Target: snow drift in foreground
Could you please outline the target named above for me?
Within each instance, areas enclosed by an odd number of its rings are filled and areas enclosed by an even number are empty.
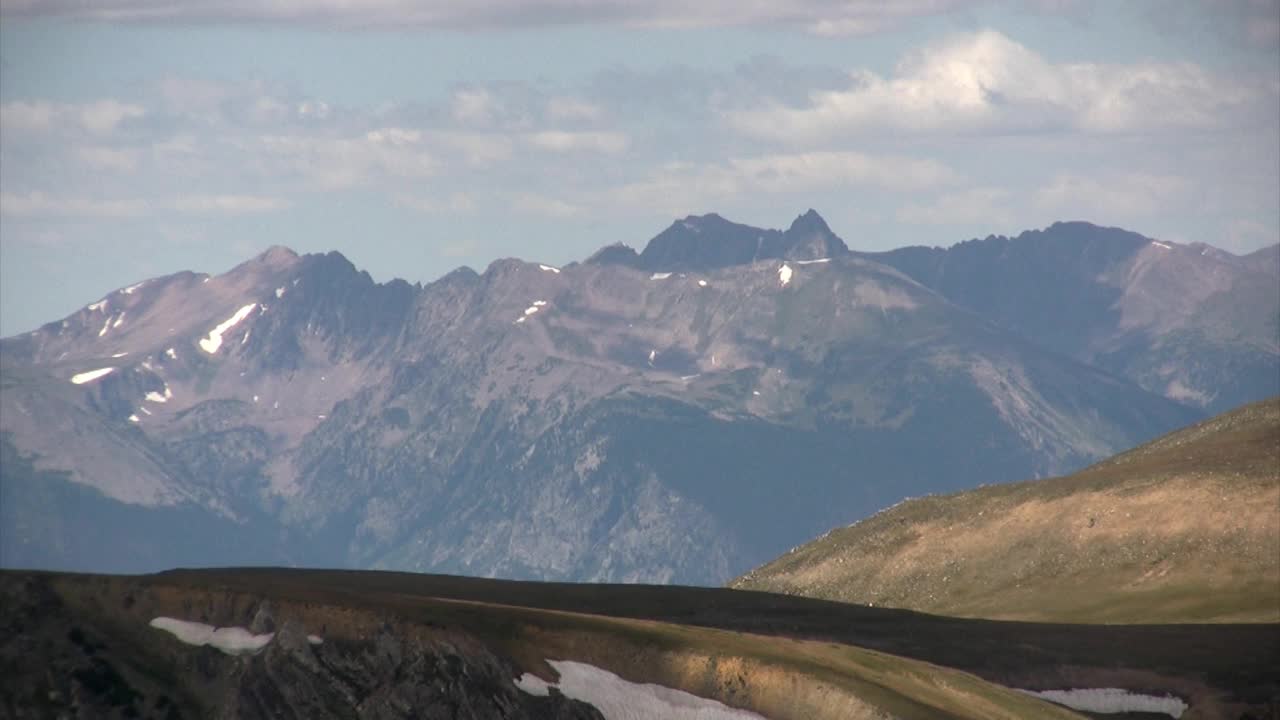
[[[765,720],[761,715],[743,710],[731,708],[717,701],[700,697],[683,691],[653,684],[640,684],[627,681],[607,671],[585,663],[549,660],[549,664],[560,674],[559,683],[548,683],[528,673],[514,681],[517,687],[530,694],[546,696],[551,687],[556,687],[567,697],[589,703],[598,709],[606,720]]]
[[[1018,690],[1024,693],[1077,710],[1104,714],[1130,712],[1164,713],[1177,720],[1188,709],[1188,705],[1180,699],[1169,695],[1161,696],[1144,695],[1117,688],[1095,688],[1089,689],[1054,690],[1042,691]]]
[[[274,633],[255,635],[243,628],[237,627],[216,628],[207,624],[185,621],[167,617],[156,617],[149,622],[150,626],[171,633],[181,642],[197,646],[209,645],[229,655],[238,655],[253,654],[262,650],[274,638]]]

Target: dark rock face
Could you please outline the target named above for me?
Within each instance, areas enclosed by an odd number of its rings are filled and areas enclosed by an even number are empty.
[[[819,215],[811,209],[796,219],[787,231],[765,230],[731,222],[714,213],[699,217],[691,216],[676,222],[649,242],[633,266],[652,271],[708,271],[770,259],[814,260],[844,255],[849,251],[842,240],[834,234]],[[611,252],[597,261],[626,260],[619,252]]]
[[[639,254],[618,246],[563,268],[500,259],[480,274],[463,268],[425,286],[374,282],[337,254],[302,257],[277,248],[216,278],[182,273],[123,289],[38,332],[0,342],[0,481],[0,565],[133,572],[183,565],[271,564],[382,568],[538,579],[718,583],[823,532],[911,496],[1067,472],[1197,419],[1202,413],[1140,387],[1118,358],[1111,373],[1029,338],[1036,313],[1050,313],[1050,303],[991,320],[920,284],[956,275],[935,251],[909,251],[900,269],[851,254],[815,212],[808,212],[784,232],[759,230],[710,216],[677,222]],[[1093,241],[1051,227],[1025,251],[1019,241],[979,241],[978,270],[1007,256],[1077,280],[1114,268],[1139,241],[1124,233]],[[1096,316],[1136,323],[1154,306],[1140,294],[1108,286],[1081,301]],[[972,270],[996,294],[983,311],[1006,306],[996,271]],[[1096,358],[1125,352],[1137,364],[1145,345],[1097,345]],[[1142,328],[1174,328],[1158,340],[1176,353],[1178,329],[1158,314]],[[1199,355],[1201,383],[1217,382],[1220,356]],[[1240,376],[1275,366],[1243,353]],[[1064,333],[1089,336],[1088,323],[1063,320]],[[1179,272],[1156,262],[1148,272]]]
[[[1154,240],[1127,231],[1079,222],[1062,222],[1041,231],[1028,231],[1014,238],[994,237],[961,243],[947,249],[912,247],[862,256],[890,265],[953,301],[1042,346],[1132,380],[1148,390],[1215,413],[1280,393],[1280,295],[1274,247],[1241,258],[1203,244],[1182,245]]]
[[[39,579],[7,574],[0,579],[0,714],[12,718],[161,718],[168,720],[183,718],[313,718],[469,720],[601,720],[596,708],[555,693],[541,697],[519,691],[512,682],[515,665],[475,641],[422,640],[399,634],[399,623],[389,621],[379,632],[356,641],[344,640],[312,644],[301,627],[288,621],[277,627],[265,602],[255,615],[250,632],[275,632],[273,640],[257,655],[233,657],[211,647],[185,645],[161,630],[117,624],[98,614],[71,610]]]

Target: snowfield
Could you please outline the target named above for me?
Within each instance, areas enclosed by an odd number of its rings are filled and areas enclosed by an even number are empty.
[[[1075,710],[1104,714],[1136,712],[1157,713],[1167,714],[1176,720],[1190,707],[1179,698],[1170,695],[1160,696],[1144,695],[1117,688],[1084,689],[1034,691],[1019,689],[1019,691]]]
[[[222,343],[222,335],[240,322],[251,313],[256,306],[255,302],[242,307],[229,319],[221,323],[208,333],[208,337],[199,341],[200,347],[208,353],[213,354],[217,352]]]
[[[228,655],[242,655],[259,653],[273,639],[274,633],[256,635],[243,628],[237,627],[216,628],[207,624],[185,621],[162,616],[150,620],[150,626],[170,633],[183,643],[195,646],[209,645]]]
[[[107,367],[73,375],[70,379],[70,382],[77,385],[87,383],[111,373],[115,371],[116,367]]]
[[[591,704],[608,720],[765,720],[762,715],[729,707],[719,702],[660,685],[632,683],[600,668],[581,662],[548,660],[548,662],[560,675],[559,683],[549,683],[527,673],[514,681],[515,685],[526,693],[543,696],[549,695],[549,687],[557,687],[564,696]]]

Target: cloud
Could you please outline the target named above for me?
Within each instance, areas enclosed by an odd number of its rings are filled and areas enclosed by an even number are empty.
[[[934,160],[888,155],[872,155],[847,151],[822,151],[794,154],[774,154],[731,158],[725,161],[701,164],[669,163],[655,170],[642,180],[623,185],[607,192],[610,200],[638,208],[680,212],[690,207],[709,207],[741,195],[762,194],[806,193],[851,188],[877,189],[898,192],[912,192],[948,185],[959,181],[959,176],[948,167]]]
[[[957,224],[1007,227],[1013,223],[1013,219],[1007,207],[1013,193],[1001,188],[984,187],[967,189],[938,196],[931,202],[923,204],[911,203],[900,208],[897,212],[898,221],[912,224],[945,225]]]
[[[454,192],[447,195],[426,197],[403,194],[395,194],[393,204],[397,207],[414,210],[426,214],[438,215],[443,214],[465,214],[475,211],[476,205],[473,199],[469,194],[461,192]]]
[[[482,126],[491,124],[500,110],[499,104],[495,96],[485,89],[481,88],[471,88],[455,91],[451,101],[451,113],[454,120],[460,124],[470,126]]]
[[[273,211],[289,207],[287,202],[277,198],[241,195],[186,195],[158,201],[135,199],[93,199],[75,196],[57,196],[38,191],[32,191],[24,194],[12,193],[0,193],[0,216],[15,219],[122,219],[142,217],[162,210],[188,214],[212,214],[235,215]]]
[[[1116,222],[1171,212],[1179,208],[1186,195],[1193,187],[1192,183],[1179,176],[1145,173],[1113,173],[1090,176],[1074,174],[1059,174],[1033,193],[1032,203],[1037,209],[1056,213],[1058,217],[1085,218],[1100,222]]]
[[[128,218],[141,216],[147,212],[147,204],[139,200],[98,200],[75,197],[61,197],[51,196],[39,191],[33,191],[25,194],[7,193],[0,193],[0,216],[12,218],[66,217],[75,218]]]
[[[428,149],[420,147],[421,134],[411,130],[388,128],[367,132],[359,137],[329,137],[321,135],[268,135],[240,143],[240,150],[246,154],[259,174],[274,180],[290,180],[323,190],[345,189],[368,185],[378,180],[395,179],[422,179],[433,175],[439,170],[439,163]]]
[[[111,135],[125,120],[141,118],[147,114],[142,106],[111,99],[104,99],[82,104],[53,103],[46,101],[10,101],[0,105],[0,123],[6,130],[27,133],[44,133],[75,128],[99,136]]]
[[[89,4],[78,0],[3,0],[0,9],[7,16],[61,16],[115,22],[149,22],[172,21],[303,23],[350,28],[462,28],[466,29],[578,25],[610,25],[675,28],[776,25],[801,28],[820,35],[862,35],[899,27],[910,20],[943,14],[974,3],[970,0],[844,0],[835,3],[822,0],[776,0],[772,2],[741,3],[734,0],[594,0],[590,2],[566,2],[562,0],[474,0],[468,3],[451,0],[368,0],[356,4],[345,0],[274,0],[217,2],[210,0],[100,0]]]
[[[1224,127],[1239,123],[1244,110],[1268,107],[1277,100],[1274,90],[1241,86],[1191,63],[1138,63],[1132,64],[1052,63],[1035,52],[997,32],[991,30],[956,37],[908,55],[888,78],[866,71],[851,72],[848,88],[811,93],[807,103],[799,107],[774,102],[764,108],[725,113],[731,125],[749,136],[789,143],[820,142],[872,132],[895,134],[916,133],[1067,131],[1098,133]]]
[[[553,120],[580,120],[591,121],[599,119],[603,113],[602,108],[598,105],[579,98],[559,96],[548,100],[546,106],[546,116]]]
[[[113,148],[97,146],[78,147],[75,152],[81,163],[93,170],[122,173],[131,173],[137,170],[139,165],[139,152],[129,148]]]
[[[287,208],[290,204],[283,199],[270,197],[243,195],[188,195],[176,199],[168,206],[179,212],[199,214],[224,214],[231,215],[254,214],[279,210]]]
[[[466,164],[474,168],[485,168],[507,160],[512,156],[514,144],[511,138],[503,134],[459,132],[444,131],[432,133],[430,140],[444,149],[460,156]]]
[[[573,132],[553,130],[547,130],[528,135],[527,140],[531,145],[539,149],[554,152],[596,152],[606,154],[617,154],[625,151],[629,145],[629,139],[626,134],[615,132]]]
[[[533,193],[517,193],[513,198],[511,204],[512,209],[518,212],[559,219],[567,219],[582,215],[585,210],[581,206],[565,201]]]
[[[145,110],[137,105],[111,100],[102,100],[79,107],[79,114],[80,124],[91,133],[99,135],[109,134],[115,130],[119,124],[125,120],[139,118],[145,116]]]

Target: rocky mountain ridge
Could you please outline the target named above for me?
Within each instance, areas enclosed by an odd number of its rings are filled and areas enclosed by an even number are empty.
[[[148,570],[178,564],[270,563],[429,570],[512,577],[716,583],[819,532],[913,495],[1065,472],[1200,417],[1196,410],[1149,393],[1123,378],[1053,352],[947,299],[892,266],[855,254],[811,211],[783,231],[762,231],[709,216],[678,221],[638,254],[618,246],[563,268],[508,259],[495,262],[481,274],[462,268],[426,286],[375,282],[336,253],[302,257],[278,247],[218,277],[181,273],[127,287],[33,333],[0,341],[0,451],[5,452],[2,564],[63,568]],[[189,529],[186,543],[160,541],[175,525]],[[106,557],[102,539],[132,550],[126,557]]]

